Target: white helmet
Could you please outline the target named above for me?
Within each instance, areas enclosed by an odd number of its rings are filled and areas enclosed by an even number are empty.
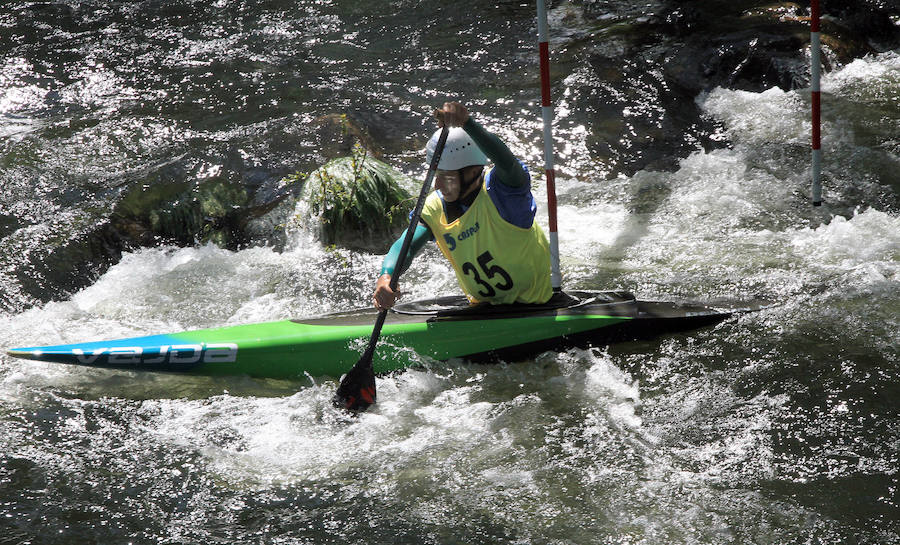
[[[487,157],[464,130],[458,127],[449,128],[448,136],[438,166],[438,170],[458,170],[465,167],[475,165],[486,165],[488,161]],[[442,129],[438,129],[433,135],[426,146],[427,162],[430,164]]]

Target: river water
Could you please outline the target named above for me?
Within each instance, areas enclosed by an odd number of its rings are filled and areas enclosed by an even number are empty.
[[[897,197],[900,145],[900,54],[890,51],[834,67],[823,79],[826,206],[813,209],[808,202],[808,91],[713,89],[694,101],[713,128],[704,138],[720,144],[680,155],[671,169],[628,172],[593,154],[589,138],[599,122],[577,96],[597,75],[570,48],[588,32],[576,7],[562,2],[551,11],[556,67],[561,259],[566,287],[627,290],[645,299],[768,300],[777,305],[700,331],[605,347],[543,354],[530,361],[484,365],[432,362],[378,379],[379,403],[356,419],[330,406],[337,379],[311,376],[282,381],[103,371],[0,358],[0,543],[578,543],[900,543],[900,361],[900,207]],[[11,272],[17,262],[39,263],[47,241],[84,232],[129,172],[187,153],[205,158],[197,176],[217,170],[236,153],[246,165],[271,174],[314,168],[322,158],[309,128],[318,116],[350,112],[371,124],[389,163],[418,179],[430,108],[453,96],[466,101],[484,125],[501,135],[536,174],[542,169],[532,6],[463,2],[223,1],[212,2],[69,2],[36,7],[24,1],[0,9],[4,30],[0,93],[2,282],[7,311],[0,313],[0,347],[64,343],[314,315],[367,304],[380,255],[322,245],[302,219],[285,222],[286,247],[159,244],[126,252],[110,267],[86,273],[85,287],[41,302]],[[408,299],[458,293],[453,275],[435,248],[428,248],[404,278]],[[653,95],[630,97],[624,117],[654,114]],[[640,16],[611,4],[610,18]]]

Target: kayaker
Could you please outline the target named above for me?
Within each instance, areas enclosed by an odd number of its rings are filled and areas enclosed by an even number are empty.
[[[403,270],[430,239],[435,241],[452,266],[462,289],[472,303],[545,303],[552,295],[549,244],[543,231],[535,221],[536,205],[531,189],[531,178],[527,169],[498,137],[482,128],[469,114],[465,106],[457,102],[447,102],[438,113],[438,127],[449,126],[449,133],[435,176],[435,190],[427,197]],[[390,278],[396,268],[405,231],[385,256],[373,297],[375,308],[392,308],[401,292],[389,289]],[[440,132],[440,127],[431,138],[426,148],[427,159],[430,163]],[[495,167],[485,169],[489,158]]]

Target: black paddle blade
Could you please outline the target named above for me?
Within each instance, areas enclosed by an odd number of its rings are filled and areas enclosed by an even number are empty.
[[[343,408],[349,411],[358,412],[364,411],[376,401],[376,392],[375,377],[372,362],[372,355],[368,350],[357,363],[347,374],[342,381],[333,399],[335,407]]]

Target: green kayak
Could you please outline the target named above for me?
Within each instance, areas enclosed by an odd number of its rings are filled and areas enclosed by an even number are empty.
[[[459,358],[473,361],[514,360],[530,357],[543,351],[602,344],[713,325],[738,311],[691,304],[639,301],[625,292],[574,291],[557,294],[544,305],[469,305],[464,297],[447,297],[398,305],[388,314],[374,358],[374,371],[384,373],[419,364],[425,359],[440,360]],[[62,345],[15,348],[7,351],[13,357],[86,366],[215,375],[248,375],[253,377],[284,378],[309,375],[337,377],[348,371],[361,356],[378,311],[366,308],[324,315],[320,317],[207,329],[160,335]]]

